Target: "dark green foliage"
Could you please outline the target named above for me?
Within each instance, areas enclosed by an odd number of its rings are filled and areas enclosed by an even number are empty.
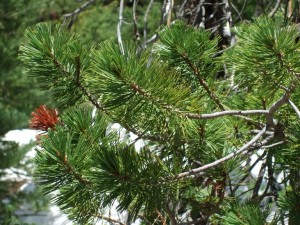
[[[157,199],[164,199],[166,195],[172,194],[166,189],[164,192],[161,185],[165,183],[167,189],[170,186],[165,181],[167,178],[167,170],[159,159],[148,150],[144,149],[139,154],[134,150],[133,145],[129,147],[123,143],[117,144],[120,137],[113,133],[107,136],[105,134],[105,118],[99,114],[92,118],[92,111],[78,108],[74,108],[66,111],[62,118],[63,125],[57,126],[55,130],[42,138],[42,149],[38,151],[36,161],[38,165],[36,175],[39,179],[39,183],[42,184],[46,193],[56,190],[60,190],[60,194],[55,198],[55,202],[73,218],[77,220],[86,222],[90,219],[90,215],[97,215],[99,207],[107,207],[112,205],[117,199],[120,204],[118,209],[123,210],[130,208],[135,216],[144,205],[148,211],[153,212],[157,207],[161,207],[161,202]],[[123,195],[118,195],[121,191]],[[79,206],[74,208],[74,204]],[[87,202],[84,200],[91,199]]]
[[[228,211],[224,216],[221,223],[223,225],[265,225],[269,215],[270,215],[270,211],[267,209],[261,209],[257,203],[247,203],[243,205],[231,205]],[[274,221],[271,223],[266,223],[272,225],[277,223]]]
[[[247,87],[249,92],[255,92],[267,100],[267,104],[270,104],[277,95],[281,87],[291,88],[295,83],[300,65],[297,52],[300,46],[300,44],[296,43],[296,39],[299,35],[299,30],[295,25],[291,25],[283,27],[271,20],[266,18],[259,18],[254,25],[245,25],[236,29],[238,44],[224,55],[225,60],[230,60],[231,70],[234,75],[235,86],[236,85],[241,88]],[[248,87],[250,82],[252,87]]]
[[[167,65],[161,63],[159,58],[151,56],[150,52],[146,50],[141,52],[136,55],[138,49],[134,47],[132,43],[125,45],[125,52],[124,56],[120,54],[117,44],[110,41],[106,41],[100,45],[99,50],[95,52],[92,67],[96,74],[91,73],[86,75],[86,80],[89,90],[96,96],[102,95],[104,108],[112,108],[111,112],[115,116],[117,121],[122,121],[126,120],[127,123],[141,127],[143,131],[155,135],[168,136],[176,130],[184,135],[188,135],[188,131],[183,121],[188,121],[180,114],[188,110],[197,112],[201,110],[201,100],[196,96],[189,96],[190,88],[183,83],[179,84],[179,74],[174,71]],[[170,121],[165,121],[167,116]],[[155,119],[156,123],[152,123]]]
[[[280,196],[278,203],[280,207],[283,212],[283,216],[284,215],[289,217],[289,224],[294,225],[298,224],[300,219],[299,212],[300,203],[299,205],[300,199],[300,197],[299,190],[292,190],[290,189],[292,188],[287,188],[291,190],[287,191],[285,196]]]
[[[170,63],[170,66],[180,70],[184,82],[192,83],[193,91],[199,91],[201,83],[199,80],[204,79],[208,82],[215,80],[216,72],[220,69],[215,59],[217,52],[217,46],[218,40],[217,38],[211,39],[211,34],[203,29],[199,33],[199,30],[195,30],[192,26],[188,26],[182,21],[178,21],[170,28],[166,27],[162,27],[162,31],[159,33],[160,37],[160,42],[156,44],[154,49],[161,58]],[[197,51],[194,51],[196,47]]]
[[[62,117],[63,125],[57,126],[55,131],[49,132],[49,134],[41,139],[43,149],[38,150],[36,161],[38,165],[35,175],[39,177],[39,183],[43,185],[43,189],[47,194],[55,190],[60,190],[60,194],[55,198],[55,202],[63,209],[70,214],[71,217],[79,221],[87,221],[92,215],[97,215],[97,210],[100,204],[98,195],[95,195],[94,187],[88,179],[88,173],[90,169],[92,157],[95,153],[94,148],[98,145],[105,134],[103,127],[105,127],[105,122],[100,114],[92,118],[92,110],[86,110],[75,108],[70,110]],[[84,199],[91,199],[87,202],[83,201],[74,208],[74,202],[79,202]],[[95,134],[96,139],[90,138],[91,133]],[[53,183],[49,184],[48,180],[50,179]],[[49,171],[49,165],[52,169]],[[57,171],[60,171],[58,176]],[[74,121],[74,115],[76,118]]]
[[[20,48],[21,52],[27,52],[21,59],[29,58],[27,54],[34,55],[36,58],[30,58],[31,61],[27,65],[31,75],[37,77],[37,75],[42,75],[37,79],[39,84],[46,89],[50,90],[55,100],[61,99],[57,103],[58,107],[62,109],[67,107],[67,105],[73,105],[81,98],[81,94],[79,90],[80,86],[75,90],[70,86],[70,82],[78,83],[80,74],[88,67],[89,63],[87,60],[87,52],[77,40],[75,36],[67,34],[63,32],[58,32],[58,36],[54,38],[52,36],[51,28],[41,23],[36,31],[28,30],[27,37],[29,36],[36,35],[36,38],[28,45],[27,49]],[[62,96],[66,96],[62,99],[60,97]]]
[[[103,196],[103,206],[111,206],[114,201],[119,200],[118,210],[124,210],[129,209],[135,218],[142,208],[146,215],[150,214],[163,207],[163,199],[171,198],[172,192],[167,181],[169,178],[169,172],[159,158],[157,157],[147,149],[142,149],[140,153],[137,153],[133,146],[130,147],[119,145],[106,146],[102,144],[94,161],[94,170],[91,174],[91,180],[96,184],[95,191]]]

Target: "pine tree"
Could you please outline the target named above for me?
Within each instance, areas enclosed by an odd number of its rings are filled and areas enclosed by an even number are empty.
[[[255,225],[284,223],[287,218],[290,224],[296,224],[299,219],[299,155],[299,98],[300,48],[298,27],[292,23],[278,22],[279,18],[260,17],[250,24],[242,24],[233,31],[238,42],[220,52],[220,37],[204,29],[192,27],[179,20],[162,27],[158,33],[159,39],[150,49],[131,41],[107,40],[94,47],[83,44],[77,36],[65,30],[63,26],[52,27],[44,22],[26,32],[27,42],[20,47],[21,59],[29,75],[35,77],[44,89],[50,90],[58,108],[59,118],[55,119],[49,114],[41,119],[35,115],[33,125],[44,128],[48,133],[40,137],[36,160],[37,167],[36,174],[37,181],[46,193],[57,191],[53,201],[73,220],[80,224],[91,224],[100,219],[119,224],[125,223],[105,217],[102,212],[117,202],[118,210],[128,212],[128,224],[139,217],[144,223],[159,224],[251,224]],[[126,132],[125,138],[120,136],[120,130],[108,130],[113,123],[119,123]],[[252,167],[262,161],[258,177],[251,176]],[[254,163],[250,164],[250,158],[253,154],[258,156]],[[144,145],[139,148],[135,145],[141,139]],[[282,181],[277,180],[279,174],[285,175]],[[136,139],[128,138],[135,133]],[[276,216],[270,217],[272,210]],[[225,75],[219,76],[222,71]]]

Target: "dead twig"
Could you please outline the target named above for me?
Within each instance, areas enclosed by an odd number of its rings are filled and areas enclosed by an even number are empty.
[[[64,15],[64,20],[63,25],[66,25],[67,29],[70,29],[75,22],[78,16],[84,9],[96,1],[94,0],[90,0],[88,1],[83,4],[78,8],[72,12],[70,13],[64,14],[63,17]],[[67,24],[68,19],[70,19],[70,20]]]
[[[122,55],[124,55],[124,49],[122,39],[121,29],[122,25],[123,17],[124,4],[124,0],[120,0],[119,11],[119,15],[117,29],[117,37],[120,50]]]

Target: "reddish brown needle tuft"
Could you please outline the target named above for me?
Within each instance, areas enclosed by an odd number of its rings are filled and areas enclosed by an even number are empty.
[[[59,121],[58,112],[56,109],[51,109],[44,105],[42,105],[37,108],[36,108],[34,112],[31,113],[32,117],[30,121],[29,122],[29,127],[33,129],[39,130],[48,131],[49,127],[50,129],[54,129],[55,126],[58,122]]]

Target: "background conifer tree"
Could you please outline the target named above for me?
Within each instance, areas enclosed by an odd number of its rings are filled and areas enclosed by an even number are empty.
[[[272,1],[266,6],[263,1],[251,1],[246,14],[266,15],[247,23],[241,23],[233,28],[233,21],[240,20],[244,13],[243,1],[234,2],[242,9],[233,17],[234,5],[226,1],[216,3],[211,1],[164,1],[161,20],[162,25],[154,36],[141,42],[137,17],[133,17],[134,41],[125,40],[122,31],[124,2],[120,0],[117,38],[104,41],[95,46],[88,45],[61,25],[55,27],[42,23],[26,31],[27,42],[20,47],[21,58],[29,75],[35,77],[45,90],[50,90],[59,112],[59,119],[54,127],[49,127],[47,134],[41,137],[36,159],[37,168],[36,176],[45,193],[58,191],[54,198],[57,205],[73,220],[81,224],[91,224],[100,219],[120,224],[129,223],[139,218],[145,223],[182,224],[274,224],[283,223],[296,224],[299,219],[299,110],[299,29],[292,21],[298,21],[298,2],[288,1],[284,3]],[[114,203],[118,205],[117,209],[128,213],[127,221],[117,221],[102,214],[104,210],[111,207]],[[120,137],[120,131],[109,131],[108,126],[118,122],[126,132],[125,138]],[[259,174],[256,178],[251,175],[254,165],[261,163]],[[140,149],[134,144],[140,140],[144,142]],[[251,163],[249,158],[257,154],[257,159]],[[133,1],[133,16],[135,12],[137,1]],[[70,19],[78,17],[75,10]],[[69,30],[71,23],[65,23]],[[278,179],[279,173],[284,179]]]

